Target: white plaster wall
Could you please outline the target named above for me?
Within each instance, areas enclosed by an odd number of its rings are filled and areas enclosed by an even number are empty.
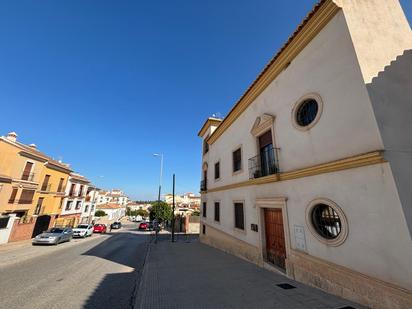
[[[257,155],[256,142],[250,131],[256,119],[265,112],[276,116],[274,127],[276,146],[280,148],[279,155],[280,170],[284,172],[331,161],[383,148],[375,118],[345,21],[341,10],[318,35],[271,84],[214,144],[210,145],[209,153],[204,156],[203,162],[208,162],[208,188],[230,184],[248,179],[248,159]],[[318,123],[308,131],[303,132],[294,128],[291,120],[293,107],[300,97],[313,92],[320,94],[324,101],[323,111]],[[232,176],[232,152],[242,144],[243,172]],[[214,181],[213,164],[220,159],[221,178],[218,182]]]
[[[16,219],[16,215],[14,214],[10,214],[9,216],[9,220],[6,228],[2,229],[0,229],[0,244],[2,244],[7,243],[15,220]]]
[[[69,196],[71,186],[74,182],[75,186],[76,184],[74,192],[75,197],[71,197],[69,198],[65,197],[63,201],[61,213],[61,215],[65,215],[83,213],[84,206],[85,200],[83,196],[83,198],[77,197],[78,193],[79,193],[80,187],[82,184],[77,183],[77,182],[69,177],[66,187],[65,192],[66,196]],[[70,210],[66,210],[66,205],[68,200],[73,202],[73,203]],[[87,193],[88,186],[87,184],[83,184],[83,194]],[[82,203],[80,209],[75,209],[77,201],[81,201]]]
[[[250,230],[250,223],[258,224],[257,211],[254,205],[257,198],[287,197],[287,207],[289,222],[291,247],[296,248],[293,228],[294,224],[304,226],[308,253],[319,258],[341,265],[367,275],[411,289],[412,285],[412,247],[407,227],[389,164],[381,164],[275,183],[210,193],[203,197],[208,205],[206,222],[238,238],[258,247],[260,242],[258,233]],[[348,221],[349,233],[345,242],[337,247],[328,246],[322,243],[313,236],[308,228],[305,217],[305,211],[308,204],[313,200],[320,197],[327,198],[338,204],[345,214]],[[233,200],[245,200],[245,232],[237,232],[234,228],[234,211]],[[214,201],[220,201],[221,220],[219,224],[213,222]]]

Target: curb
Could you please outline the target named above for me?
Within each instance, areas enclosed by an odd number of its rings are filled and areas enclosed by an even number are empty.
[[[145,275],[147,271],[147,267],[146,267],[149,254],[150,254],[151,247],[154,241],[154,239],[151,234],[148,238],[148,245],[145,257],[143,263],[141,272],[137,279],[138,280],[140,276],[140,280],[138,285],[136,281],[134,292],[133,290],[133,295],[131,299],[131,303],[130,304],[132,309],[140,309],[142,306],[143,295],[142,288],[143,280]]]

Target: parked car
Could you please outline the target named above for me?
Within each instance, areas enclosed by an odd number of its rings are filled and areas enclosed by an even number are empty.
[[[141,222],[139,225],[139,230],[147,230],[149,226],[148,227],[148,223],[144,222]]]
[[[64,228],[54,227],[38,235],[34,238],[33,237],[32,243],[33,245],[42,244],[49,244],[56,245],[62,242],[70,241],[71,240],[73,236],[73,232],[71,228]]]
[[[93,225],[91,224],[80,224],[75,228],[73,230],[73,237],[81,237],[85,238],[92,235],[93,233]]]
[[[104,224],[95,224],[93,228],[93,232],[96,233],[106,233],[107,229],[106,225]]]
[[[148,229],[149,231],[153,231],[154,230],[154,226],[152,221],[151,220],[148,224]]]
[[[114,229],[120,229],[121,227],[121,222],[116,221],[115,223],[114,221],[111,225],[111,228]]]

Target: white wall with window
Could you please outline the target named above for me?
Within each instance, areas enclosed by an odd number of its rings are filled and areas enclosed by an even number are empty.
[[[303,265],[321,265],[331,270],[334,266],[355,282],[365,275],[371,280],[368,286],[385,293],[392,284],[412,291],[411,271],[412,249],[410,236],[390,165],[380,155],[384,147],[361,69],[344,13],[340,9],[331,20],[256,98],[244,111],[227,117],[229,123],[222,122],[220,131],[211,125],[199,133],[202,140],[213,139],[202,157],[201,180],[207,179],[207,187],[202,193],[202,201],[208,209],[201,217],[202,229],[201,240],[227,251],[244,257],[259,256],[256,262],[266,266],[268,251],[266,230],[268,226],[265,209],[281,209],[282,231],[286,255],[283,272],[291,276],[314,271]],[[347,164],[353,157],[366,158],[375,152],[379,158],[375,161],[366,159],[349,168]],[[398,14],[398,3],[390,1],[393,14]],[[219,179],[215,181],[215,162],[219,162]],[[219,202],[219,220],[215,220],[214,207]],[[221,132],[214,140],[212,130]],[[325,276],[320,267],[318,278]],[[373,8],[386,15],[379,7]],[[275,218],[271,223],[277,228]],[[296,279],[309,280],[303,276]]]
[[[62,203],[61,214],[62,216],[73,215],[80,217],[83,211],[84,207],[85,199],[87,194],[89,182],[86,178],[78,174],[72,173],[67,182],[65,192],[65,196]]]

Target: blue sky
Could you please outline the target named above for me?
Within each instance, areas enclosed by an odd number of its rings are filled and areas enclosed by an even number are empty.
[[[124,0],[9,1],[3,0],[0,4],[0,103],[2,114],[0,125],[0,136],[12,130],[19,134],[19,140],[25,143],[36,143],[41,150],[57,159],[61,158],[102,188],[122,188],[133,198],[155,199],[159,175],[159,160],[151,154],[161,151],[165,155],[164,192],[171,192],[172,173],[176,173],[178,192],[199,192],[201,143],[196,134],[206,118],[213,113],[226,114],[271,57],[284,42],[312,7],[316,1],[287,0],[229,0],[225,1],[165,0],[152,1]],[[401,0],[408,19],[412,20],[412,4],[410,0]]]

